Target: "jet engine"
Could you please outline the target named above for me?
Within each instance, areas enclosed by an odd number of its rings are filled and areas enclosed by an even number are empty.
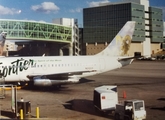
[[[34,79],[34,85],[37,86],[48,86],[57,85],[71,83],[77,83],[80,81],[77,79],[72,79],[72,78],[65,80],[56,80],[46,79],[36,78],[38,79]]]

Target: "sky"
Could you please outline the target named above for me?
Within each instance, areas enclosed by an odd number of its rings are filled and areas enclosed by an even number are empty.
[[[83,27],[83,8],[98,6],[99,3],[118,2],[124,0],[0,0],[0,19],[9,19],[24,20],[41,21],[45,22],[52,23],[52,19],[59,18],[73,18],[78,19],[78,23],[80,27]],[[164,18],[165,21],[165,0],[149,0],[150,4],[150,6],[157,7],[163,8]]]

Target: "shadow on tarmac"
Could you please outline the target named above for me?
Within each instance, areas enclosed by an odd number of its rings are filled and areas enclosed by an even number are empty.
[[[85,78],[81,78],[79,82],[77,83],[72,83],[64,84],[66,83],[62,84],[49,86],[35,86],[33,82],[28,82],[30,83],[26,86],[22,88],[25,90],[33,90],[38,91],[36,90],[41,91],[61,91],[65,89],[70,88],[66,85],[73,84],[74,85],[81,84],[91,82],[95,81],[94,80],[90,80]]]
[[[153,107],[150,109],[157,110],[165,111],[165,107]]]
[[[165,98],[158,98],[160,99],[156,99],[158,100],[165,101]]]
[[[165,111],[165,106],[163,107],[153,107],[150,109],[157,110]],[[165,98],[160,98],[156,100],[165,101]]]
[[[9,111],[0,110],[2,111],[0,111],[1,113],[1,118],[0,119],[2,120],[6,120],[11,118],[15,118],[15,114],[13,112]],[[16,117],[16,119],[17,119],[17,118]]]
[[[76,84],[81,84],[85,83],[94,82],[96,80],[91,80],[84,78],[82,78],[78,81],[80,82]]]
[[[68,101],[64,104],[62,105],[66,108],[64,109],[67,109],[80,112],[85,113],[92,115],[99,116],[101,117],[113,119],[114,117],[109,115],[109,114],[104,113],[106,112],[101,111],[94,107],[93,101],[84,99],[75,99]]]

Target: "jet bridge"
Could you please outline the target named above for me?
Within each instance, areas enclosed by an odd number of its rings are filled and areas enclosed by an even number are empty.
[[[9,40],[14,43],[14,44],[10,45],[7,45],[7,43],[4,47],[4,52],[13,52],[21,49],[21,47],[25,49],[24,47],[27,47],[27,43],[31,43],[32,41],[37,43],[36,47],[38,47],[39,43],[44,43],[44,47],[49,48],[51,52],[52,50],[53,48],[53,51],[55,46],[51,47],[48,47],[46,43],[56,43],[56,45],[60,46],[64,46],[68,45],[69,55],[74,55],[78,56],[80,51],[79,34],[78,21],[72,21],[72,19],[64,19],[66,20],[64,24],[62,23],[57,22],[57,24],[53,23],[49,23],[36,21],[18,20],[6,19],[0,19],[0,33],[4,31],[7,32],[7,38],[5,39]],[[61,50],[59,51],[61,55],[63,54],[61,49],[59,48],[56,48]],[[18,49],[17,47],[18,43],[20,45]],[[16,41],[16,46],[15,44],[14,41],[15,43]],[[60,22],[62,21],[60,20],[59,20]],[[30,46],[32,45],[30,44],[29,44]]]

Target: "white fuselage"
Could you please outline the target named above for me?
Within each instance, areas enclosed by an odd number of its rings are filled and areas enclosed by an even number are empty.
[[[14,82],[25,81],[29,81],[28,75],[37,75],[35,76],[44,75],[51,75],[63,73],[83,72],[83,74],[78,75],[74,75],[74,76],[79,78],[93,75],[105,72],[111,70],[116,69],[122,67],[122,65],[119,61],[118,63],[117,57],[99,56],[58,56],[48,57],[44,56],[46,57],[1,57],[0,60],[0,72],[5,78],[5,82]]]

